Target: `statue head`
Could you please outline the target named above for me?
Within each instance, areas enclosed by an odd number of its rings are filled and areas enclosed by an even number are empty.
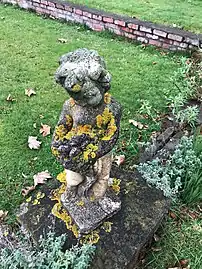
[[[104,95],[110,88],[111,75],[109,73],[106,69],[106,65],[104,60],[96,51],[83,48],[84,49],[79,49],[73,52],[68,53],[62,56],[59,61],[60,65],[55,74],[55,78],[56,82],[60,84],[65,88],[68,93],[78,104],[85,105],[96,106],[103,102]]]

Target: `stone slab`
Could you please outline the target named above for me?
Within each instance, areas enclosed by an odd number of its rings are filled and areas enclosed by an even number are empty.
[[[112,170],[111,176],[121,179],[121,191],[120,196],[122,204],[121,209],[118,213],[108,220],[113,223],[111,232],[108,233],[101,229],[100,230],[100,239],[97,244],[97,248],[96,255],[91,266],[91,269],[131,269],[138,268],[138,259],[145,248],[150,242],[155,232],[158,228],[167,213],[169,205],[169,201],[165,199],[161,191],[160,191],[148,186],[137,172],[126,172],[115,167]],[[68,240],[65,247],[68,248],[72,245],[77,244],[77,240],[73,235],[71,231],[67,230],[64,223],[60,220],[54,217],[50,212],[55,202],[50,200],[49,196],[52,186],[51,188],[45,187],[42,191],[46,193],[46,196],[40,200],[40,204],[36,205],[32,205],[32,203],[25,204],[21,206],[21,210],[18,216],[19,220],[23,227],[30,232],[35,241],[38,241],[40,235],[46,234],[48,230],[54,230],[57,235],[64,233],[67,233]]]

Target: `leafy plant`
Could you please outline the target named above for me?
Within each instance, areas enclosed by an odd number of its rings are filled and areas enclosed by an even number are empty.
[[[95,247],[91,245],[83,245],[81,248],[77,247],[71,247],[73,248],[64,252],[62,250],[66,237],[64,234],[56,238],[53,233],[49,233],[46,238],[41,239],[39,247],[30,247],[30,245],[23,242],[25,247],[16,249],[17,248],[4,249],[0,251],[0,263],[2,269],[17,269],[15,268],[24,269],[30,268],[35,269],[87,269],[89,266],[93,256],[95,252]]]
[[[202,164],[202,147],[201,138],[201,134],[195,138],[193,137],[182,137],[180,142],[173,154],[164,164],[162,160],[158,159],[155,159],[146,163],[140,164],[137,168],[149,184],[153,185],[157,188],[162,190],[165,196],[174,199],[178,196],[182,198],[184,202],[189,203],[195,202],[201,199],[201,192],[202,182],[201,178]]]
[[[198,106],[188,106],[186,109],[178,111],[177,115],[176,116],[177,121],[182,125],[183,123],[187,123],[188,124],[192,127],[194,127],[197,121],[198,115],[199,115],[199,111]]]

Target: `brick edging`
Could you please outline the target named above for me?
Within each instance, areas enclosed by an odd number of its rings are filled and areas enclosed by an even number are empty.
[[[55,18],[78,23],[86,25],[93,30],[100,31],[109,30],[117,35],[126,37],[130,39],[138,41],[142,43],[164,48],[164,49],[175,50],[190,50],[202,48],[202,34],[195,34],[191,32],[154,23],[143,21],[126,16],[119,15],[86,7],[86,6],[74,4],[70,2],[65,2],[58,0],[0,0],[0,2],[12,4],[28,10],[32,10],[39,14],[43,14]]]

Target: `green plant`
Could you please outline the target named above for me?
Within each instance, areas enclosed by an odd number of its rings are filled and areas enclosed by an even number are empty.
[[[7,248],[0,251],[0,263],[1,269],[17,269],[15,268],[24,269],[30,268],[35,269],[87,269],[89,266],[93,256],[95,252],[95,247],[91,245],[84,245],[81,247],[72,247],[72,249],[64,251],[63,253],[62,248],[66,239],[66,235],[62,235],[56,238],[53,233],[49,233],[46,238],[41,239],[40,243],[38,247],[31,247],[30,244],[23,242],[23,247],[17,249],[14,247],[9,249]]]
[[[193,128],[195,125],[196,124],[199,113],[199,109],[198,106],[188,106],[188,107],[182,110],[178,111],[177,115],[176,113],[176,118],[178,122],[182,125],[183,123],[187,123],[188,124]]]
[[[149,184],[153,185],[157,188],[162,190],[165,196],[174,199],[177,197],[181,197],[187,204],[191,202],[198,202],[201,198],[201,180],[202,158],[202,151],[198,151],[202,144],[199,144],[198,140],[201,140],[201,136],[193,137],[189,137],[183,136],[179,144],[176,148],[172,156],[164,163],[159,159],[155,159],[146,163],[140,164],[137,167],[138,170],[143,176]],[[198,145],[196,150],[195,142]]]

